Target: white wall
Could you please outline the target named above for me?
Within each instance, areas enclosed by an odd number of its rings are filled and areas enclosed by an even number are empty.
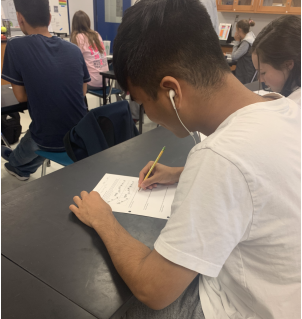
[[[255,22],[255,26],[250,29],[255,33],[256,37],[262,29],[270,22],[275,19],[276,19],[282,15],[275,14],[271,14],[249,13],[244,13],[222,12],[218,12],[218,18],[220,23],[231,23],[233,26],[233,34],[235,33],[234,28],[235,27],[234,22],[236,15],[239,15],[238,20],[239,21],[243,19],[247,19],[252,18]],[[131,0],[131,5],[134,5],[137,0]],[[68,0],[71,1],[77,1],[75,0]]]
[[[255,22],[255,26],[250,29],[255,33],[256,37],[262,29],[270,22],[275,19],[281,16],[281,15],[275,14],[271,14],[249,13],[244,13],[222,12],[218,12],[218,18],[220,23],[231,23],[233,26],[233,35],[234,33],[234,22],[236,15],[239,15],[238,22],[239,20],[252,18]],[[131,0],[131,4],[133,5],[137,0]]]
[[[250,18],[255,21],[255,26],[251,28],[251,32],[252,30],[256,36],[257,36],[262,29],[270,22],[275,19],[281,16],[282,15],[272,14],[248,13],[243,13],[235,12],[237,13],[229,12],[218,12],[218,18],[220,23],[231,23],[233,26],[233,36],[235,31],[234,21],[237,14],[238,16],[239,14],[238,21],[239,21],[243,19],[248,19]]]
[[[91,22],[91,29],[94,30],[94,19],[93,4],[93,0],[70,0],[68,1],[69,9],[69,13],[70,29],[71,32],[72,28],[72,20],[73,16],[76,11],[81,10],[85,12],[89,17]]]

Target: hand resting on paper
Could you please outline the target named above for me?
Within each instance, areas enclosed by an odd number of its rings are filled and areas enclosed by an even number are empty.
[[[73,199],[76,205],[70,205],[69,208],[78,218],[80,220],[88,226],[94,228],[100,224],[105,224],[102,222],[107,222],[109,217],[110,218],[114,219],[111,208],[101,197],[97,192],[93,191],[89,193],[82,191],[80,195],[82,197],[76,196]]]
[[[160,255],[156,250],[152,250],[129,234],[119,223],[115,218],[110,207],[101,197],[98,193],[93,191],[90,193],[83,191],[80,197],[76,195],[73,199],[76,205],[69,205],[70,210],[85,224],[95,229],[105,245],[116,269],[136,298],[150,308],[155,310],[159,310],[166,307],[176,300],[189,285],[197,275],[197,272],[186,268],[172,262]]]
[[[147,175],[150,169],[154,162],[150,161],[141,171],[139,175],[139,179],[138,186],[145,190],[146,189],[151,189],[158,186],[156,185],[158,184],[167,185],[171,185],[177,183],[184,168],[182,167],[170,167],[157,163],[150,175],[146,181],[144,181],[145,176]]]
[[[151,250],[145,245],[130,235],[119,223],[115,218],[110,207],[101,197],[98,192],[92,191],[90,194],[83,190],[80,195],[73,198],[76,205],[70,205],[69,208],[80,220],[88,226],[94,228],[102,240],[106,247],[113,263],[117,271],[137,299],[152,309],[157,310],[163,309],[176,300],[199,273],[174,263],[165,258],[155,250]],[[159,164],[155,176],[162,177],[161,181],[173,183],[178,180],[180,174],[183,169],[170,168]]]

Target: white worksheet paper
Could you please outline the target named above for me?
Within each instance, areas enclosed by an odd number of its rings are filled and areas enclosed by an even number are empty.
[[[98,192],[105,201],[111,206],[112,210],[116,212],[133,214],[151,217],[155,218],[168,219],[171,213],[171,207],[174,197],[177,185],[178,184],[163,186],[165,185],[158,185],[158,187],[151,190],[142,190],[138,191],[138,178],[118,175],[106,174],[93,190]]]

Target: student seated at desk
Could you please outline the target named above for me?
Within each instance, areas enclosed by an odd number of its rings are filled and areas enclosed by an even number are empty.
[[[146,113],[151,120],[165,127],[181,138],[188,136],[190,132],[198,131],[209,137],[193,147],[189,154],[184,168],[168,167],[157,163],[151,177],[143,181],[151,166],[151,161],[139,174],[139,187],[152,188],[159,184],[178,184],[171,210],[171,215],[152,250],[134,238],[118,223],[109,205],[95,192],[88,193],[84,191],[73,199],[76,205],[69,206],[82,222],[95,229],[106,246],[116,269],[137,299],[125,315],[126,319],[146,318],[217,319],[234,318],[279,319],[300,317],[301,264],[300,259],[300,228],[301,222],[300,199],[300,147],[301,109],[292,101],[277,94],[272,94],[262,97],[248,90],[231,72],[222,53],[217,36],[204,6],[197,0],[141,0],[126,11],[114,42],[113,55],[115,72],[118,82],[125,91],[129,91],[134,100],[143,105]]]
[[[32,120],[28,131],[14,151],[6,147],[2,146],[1,156],[9,162],[4,164],[7,171],[20,180],[27,180],[45,160],[36,154],[35,150],[55,151],[59,152],[65,151],[63,140],[64,136],[72,127],[76,125],[87,112],[87,108],[84,102],[84,96],[87,90],[87,83],[91,80],[81,52],[77,47],[70,43],[50,34],[47,29],[51,19],[48,0],[14,0],[18,21],[21,29],[26,36],[12,38],[7,44],[2,73],[2,78],[12,83],[14,94],[19,102],[27,101],[29,113]]]
[[[83,55],[87,65],[90,74],[91,80],[88,84],[88,89],[93,90],[99,90],[103,85],[103,81],[100,72],[105,72],[109,70],[106,55],[105,48],[101,37],[98,32],[93,31],[90,27],[91,23],[88,15],[84,11],[79,10],[74,14],[72,22],[72,27],[71,42],[77,45],[80,49]]]
[[[264,82],[273,92],[277,92],[293,100],[301,107],[301,18],[293,15],[284,15],[268,24],[259,34],[253,44],[252,49],[252,59],[255,67],[258,71],[259,78],[259,82]]]
[[[251,56],[250,49],[255,39],[254,32],[250,31],[250,27],[255,25],[255,22],[252,20],[240,20],[236,26],[236,31],[234,37],[236,41],[234,45],[231,57],[233,61],[237,61],[235,73],[236,76],[242,84],[250,83],[252,80],[255,73],[255,69],[253,65]]]

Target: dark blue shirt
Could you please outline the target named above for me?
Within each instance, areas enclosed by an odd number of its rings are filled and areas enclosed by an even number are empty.
[[[30,130],[33,140],[39,145],[50,149],[64,149],[63,138],[68,131],[80,121],[87,112],[87,108],[84,101],[83,88],[83,84],[91,80],[82,54],[80,50],[76,45],[56,37],[49,38],[39,34],[13,38],[8,41],[5,52],[2,74],[2,78],[14,84],[24,86],[28,97],[28,107],[32,122],[30,125]]]

